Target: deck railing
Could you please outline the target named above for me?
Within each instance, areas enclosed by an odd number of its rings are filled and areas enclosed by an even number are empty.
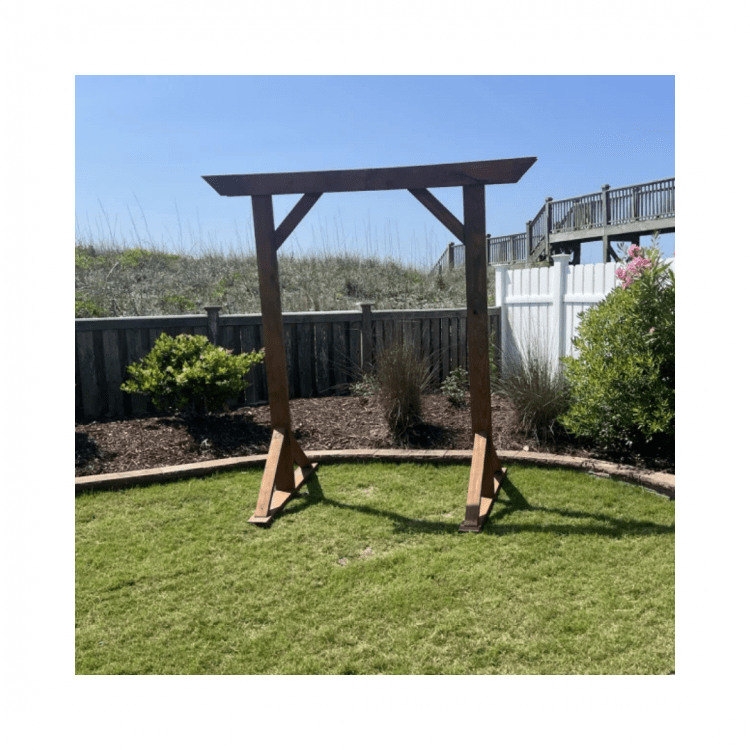
[[[659,219],[675,217],[675,177],[616,188],[604,185],[599,192],[556,201],[549,197],[532,221],[527,222],[526,232],[496,237],[487,236],[487,258],[489,264],[516,264],[537,260],[542,253],[549,251],[550,241],[554,242],[555,235]],[[432,270],[433,272],[464,265],[465,251],[464,245],[450,243]]]

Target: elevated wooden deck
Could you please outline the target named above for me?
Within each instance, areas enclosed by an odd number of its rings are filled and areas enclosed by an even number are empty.
[[[601,240],[603,248],[603,262],[618,258],[611,245],[613,241],[638,243],[640,236],[658,231],[663,234],[675,232],[675,177],[666,179],[616,188],[604,185],[600,192],[556,201],[549,197],[533,220],[526,222],[526,232],[495,237],[487,236],[487,258],[489,264],[518,264],[548,260],[556,253],[571,253],[573,263],[580,262],[580,247],[582,242]],[[464,265],[464,245],[451,243],[433,268],[433,272]]]

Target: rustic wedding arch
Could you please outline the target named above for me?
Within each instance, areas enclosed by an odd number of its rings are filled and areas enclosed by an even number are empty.
[[[517,183],[536,160],[536,156],[523,158],[405,167],[311,172],[207,176],[202,177],[222,196],[251,196],[256,245],[272,433],[271,443],[255,512],[248,522],[267,526],[317,469],[298,444],[292,432],[278,270],[277,251],[323,193],[407,189],[465,246],[467,313],[467,332],[472,430],[474,439],[465,518],[458,530],[479,532],[490,512],[505,474],[492,442],[486,252],[485,185]],[[427,188],[462,187],[464,219],[461,223]],[[272,197],[280,194],[302,194],[301,198],[277,228],[274,222]]]

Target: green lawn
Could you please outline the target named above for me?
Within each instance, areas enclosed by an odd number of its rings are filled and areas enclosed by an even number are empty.
[[[461,534],[469,467],[401,464],[323,465],[303,496],[291,502],[268,530],[247,523],[259,494],[260,469],[115,492],[87,493],[76,498],[76,672],[83,674],[666,674],[675,669],[674,502],[640,488],[569,471],[512,466],[482,534]]]

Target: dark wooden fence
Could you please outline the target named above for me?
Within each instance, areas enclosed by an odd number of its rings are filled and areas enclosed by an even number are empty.
[[[380,349],[406,336],[417,343],[421,352],[431,360],[436,385],[458,366],[467,368],[466,309],[376,311],[364,303],[360,312],[287,313],[283,316],[290,398],[302,398],[346,394],[349,385],[372,367]],[[75,397],[77,422],[116,417],[140,416],[155,413],[147,398],[123,393],[119,387],[127,377],[126,367],[145,356],[161,333],[204,335],[214,342],[235,352],[257,350],[263,347],[262,315],[219,315],[220,308],[207,308],[207,315],[82,319],[75,319]],[[235,406],[263,404],[268,399],[265,366],[260,365],[249,374],[247,388]],[[489,309],[492,341],[500,345],[500,310]]]

